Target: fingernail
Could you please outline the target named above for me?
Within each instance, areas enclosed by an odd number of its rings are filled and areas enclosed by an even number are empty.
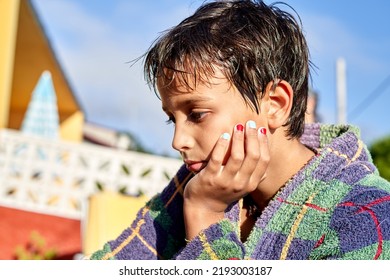
[[[230,134],[228,133],[223,133],[221,136],[221,138],[225,140],[229,140],[230,136]]]
[[[249,127],[249,128],[256,129],[256,123],[254,121],[250,120],[251,121],[247,121],[249,122],[247,123]]]
[[[267,131],[268,130],[264,127],[260,127],[259,130],[260,133],[264,135],[266,135]]]
[[[236,130],[239,131],[243,132],[244,128],[245,127],[241,124],[237,124],[236,126]]]

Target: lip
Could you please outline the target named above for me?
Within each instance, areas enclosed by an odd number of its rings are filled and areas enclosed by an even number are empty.
[[[206,166],[207,162],[205,161],[200,161],[184,160],[184,162],[186,165],[186,167],[189,171],[194,172],[196,173],[200,171]]]

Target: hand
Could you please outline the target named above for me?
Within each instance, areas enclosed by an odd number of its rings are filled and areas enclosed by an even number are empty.
[[[238,200],[256,189],[260,182],[264,179],[269,160],[269,153],[267,137],[264,133],[260,133],[261,129],[257,130],[256,125],[253,121],[249,121],[246,125],[245,132],[239,130],[236,125],[230,144],[230,136],[225,133],[219,138],[211,154],[210,159],[206,167],[202,170],[189,181],[184,191],[184,215],[187,239],[193,239],[200,231],[224,218],[224,212],[231,203]],[[226,158],[231,143],[230,156]]]

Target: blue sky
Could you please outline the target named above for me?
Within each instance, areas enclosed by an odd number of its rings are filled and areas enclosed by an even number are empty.
[[[80,103],[84,110],[88,121],[119,130],[128,131],[136,135],[146,147],[158,153],[176,155],[170,145],[173,127],[165,124],[166,116],[162,113],[160,102],[150,90],[143,79],[142,64],[138,63],[131,67],[128,62],[143,54],[160,32],[176,24],[190,14],[201,4],[204,0],[147,0],[139,1],[117,0],[32,0],[48,36]],[[386,0],[358,1],[349,0],[339,1],[332,0],[320,1],[287,0],[285,2],[293,7],[301,18],[310,49],[312,62],[318,67],[312,74],[312,88],[319,93],[319,105],[318,110],[323,122],[332,123],[336,121],[336,87],[335,64],[338,57],[345,58],[347,69],[347,112],[354,113],[347,116],[348,121],[359,126],[362,132],[362,138],[369,144],[377,139],[390,134],[389,102],[390,98],[390,81],[386,80],[390,75],[390,2]],[[383,81],[387,81],[379,93],[374,91]]]

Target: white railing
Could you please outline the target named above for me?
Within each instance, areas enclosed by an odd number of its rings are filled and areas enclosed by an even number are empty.
[[[120,191],[132,195],[142,193],[150,197],[163,189],[181,165],[181,160],[112,149],[90,144],[83,144],[61,141],[55,141],[37,137],[27,136],[17,131],[5,129],[0,129],[0,205],[8,207],[77,219],[83,219],[83,210],[89,196],[94,193],[103,190]]]

